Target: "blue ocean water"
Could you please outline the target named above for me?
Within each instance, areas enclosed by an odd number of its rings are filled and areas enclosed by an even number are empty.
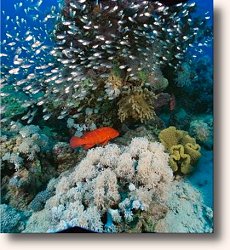
[[[213,10],[214,12],[213,0],[201,1],[203,0],[196,0],[193,2],[196,2],[199,7],[198,6],[197,13],[199,15],[203,15],[207,12],[211,13],[210,14],[209,24],[213,26],[213,21],[214,15]],[[204,50],[204,54],[208,55],[212,60],[213,62],[213,46],[210,46]]]
[[[214,186],[213,165],[214,161],[213,160],[213,151],[204,151],[203,154],[204,154],[198,164],[198,168],[196,172],[191,176],[189,178],[192,184],[196,186],[202,192],[205,202],[208,206],[213,207],[213,197],[214,193],[213,191],[214,189],[213,184]],[[214,12],[213,5],[213,0],[201,1],[203,0],[196,0],[197,5],[199,6],[197,10],[197,14],[199,15],[203,15],[207,12],[211,13],[210,14],[210,18],[209,21],[210,25],[213,25]],[[212,65],[213,63],[213,45],[204,49],[204,50],[203,54],[197,56],[203,57],[201,56],[208,56],[208,58],[210,58]],[[214,80],[210,83],[214,84]],[[213,88],[212,84],[209,88]]]

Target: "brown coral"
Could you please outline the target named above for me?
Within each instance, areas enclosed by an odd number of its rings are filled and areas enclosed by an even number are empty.
[[[108,82],[115,88],[121,88],[122,86],[122,79],[114,73],[113,74],[112,72],[108,78]]]
[[[155,114],[153,103],[154,99],[156,98],[154,93],[153,93],[146,89],[141,89],[140,87],[136,87],[129,90],[127,94],[122,97],[118,104],[119,107],[118,112],[119,119],[123,122],[128,118],[132,118],[136,120],[140,120],[142,122],[154,118]]]
[[[111,100],[119,96],[121,92],[121,89],[123,85],[123,81],[122,79],[117,72],[112,71],[109,76],[107,80],[106,81],[105,86],[105,90],[110,100]]]

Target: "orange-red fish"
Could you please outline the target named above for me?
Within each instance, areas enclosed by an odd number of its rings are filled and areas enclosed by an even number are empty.
[[[79,137],[73,136],[70,141],[70,146],[73,148],[79,147],[83,147],[84,149],[88,149],[98,144],[102,145],[106,145],[110,140],[115,138],[119,136],[119,132],[116,130],[110,127],[102,127],[86,133],[81,137]]]

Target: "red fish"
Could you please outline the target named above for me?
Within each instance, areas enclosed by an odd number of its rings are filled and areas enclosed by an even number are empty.
[[[106,145],[110,140],[115,138],[119,136],[119,132],[116,130],[110,127],[102,127],[86,133],[81,137],[80,138],[75,136],[72,137],[70,141],[70,146],[73,148],[79,147],[83,147],[84,149],[88,149],[98,144],[102,145]]]

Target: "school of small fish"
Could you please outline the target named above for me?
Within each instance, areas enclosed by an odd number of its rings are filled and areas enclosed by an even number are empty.
[[[9,16],[2,10],[2,16],[7,30],[5,39],[1,41],[1,56],[2,61],[1,84],[14,86],[15,90],[24,92],[30,99],[22,104],[28,108],[28,112],[21,119],[31,123],[39,109],[43,111],[43,119],[47,120],[54,114],[59,120],[71,115],[77,115],[82,109],[78,102],[83,100],[89,91],[95,91],[97,87],[94,81],[87,81],[87,73],[92,72],[100,78],[106,79],[115,63],[131,79],[136,80],[138,72],[146,68],[154,70],[154,64],[163,68],[166,64],[176,71],[184,57],[185,53],[191,52],[191,60],[196,57],[197,52],[202,53],[202,48],[210,43],[209,31],[206,27],[209,17],[207,12],[202,20],[191,16],[196,7],[194,3],[180,3],[173,6],[167,6],[158,1],[122,0],[98,1],[88,0],[67,0],[60,2],[45,12],[39,10],[46,0],[27,0],[14,4],[15,12],[22,9],[27,18],[17,15]],[[103,97],[98,97],[98,101],[103,101]],[[153,58],[154,62],[150,61],[149,57]]]

